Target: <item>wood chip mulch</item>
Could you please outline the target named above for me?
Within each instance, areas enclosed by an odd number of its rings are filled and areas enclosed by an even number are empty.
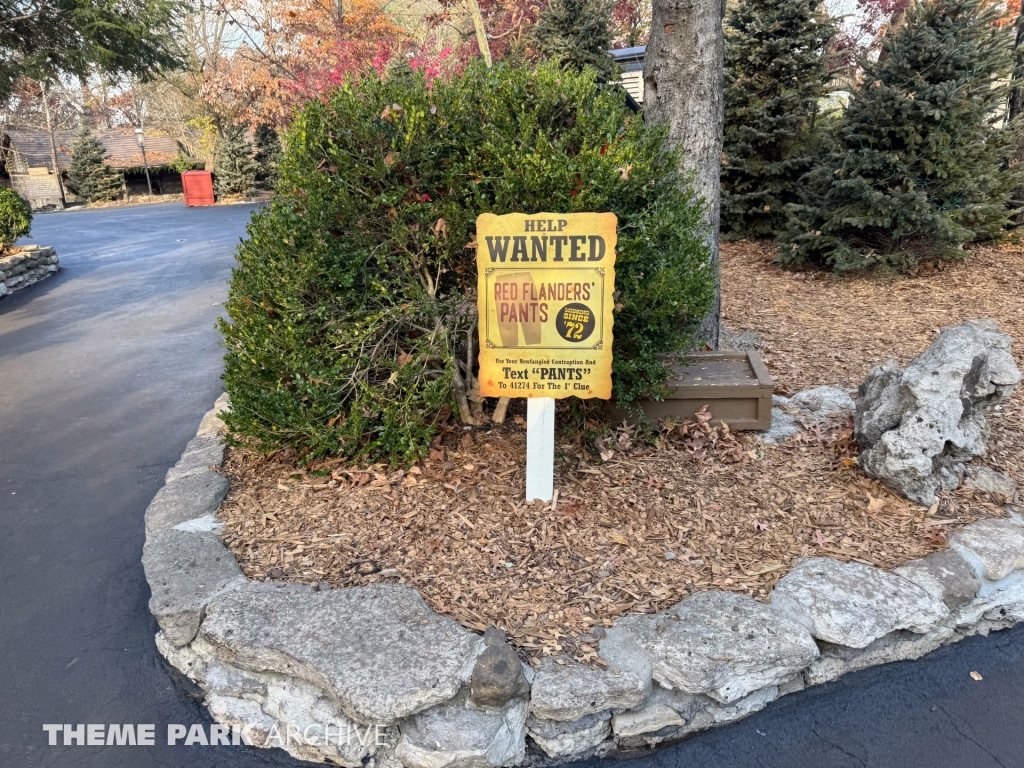
[[[888,491],[858,471],[848,423],[827,423],[778,446],[762,446],[754,434],[734,433],[699,422],[661,431],[654,446],[622,426],[596,447],[575,436],[558,435],[555,504],[524,503],[525,421],[513,415],[505,426],[465,431],[454,425],[436,440],[430,459],[409,470],[321,463],[314,472],[295,470],[294,457],[230,450],[224,469],[233,486],[222,510],[225,540],[250,578],[286,580],[337,587],[382,582],[403,583],[418,589],[432,608],[477,631],[498,624],[533,664],[546,654],[599,664],[596,641],[619,615],[661,611],[691,593],[716,589],[743,592],[761,600],[796,558],[823,555],[890,568],[944,547],[947,533],[979,518],[1003,515],[997,499],[967,487],[943,495],[929,511]],[[1024,368],[1024,249],[977,250],[969,261],[917,278],[846,278],[781,272],[770,264],[770,246],[739,242],[722,247],[723,320],[733,331],[757,330],[763,341],[762,353],[780,391],[792,392],[826,383],[854,387],[870,369],[891,356],[905,364],[930,344],[938,329],[973,317],[993,317],[1015,338],[1018,363]],[[988,465],[1024,483],[1024,387],[994,419]]]

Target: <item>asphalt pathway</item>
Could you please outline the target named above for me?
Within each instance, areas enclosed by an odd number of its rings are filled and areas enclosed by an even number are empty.
[[[218,768],[297,764],[281,752],[232,747],[170,747],[164,744],[167,724],[209,723],[201,706],[169,676],[154,648],[155,623],[147,612],[148,591],[140,563],[145,508],[220,390],[221,351],[213,324],[220,312],[234,249],[252,209],[240,206],[189,210],[178,204],[38,215],[32,241],[56,246],[64,269],[52,279],[0,300],[0,768],[196,766]],[[635,768],[867,768],[1024,768],[1024,628],[966,641],[918,661],[873,669],[782,699],[755,716],[633,761]],[[157,747],[48,746],[44,723],[155,723]]]

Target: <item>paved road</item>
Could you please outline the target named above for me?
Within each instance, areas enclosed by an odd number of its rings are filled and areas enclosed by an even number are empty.
[[[50,280],[0,301],[0,768],[33,768],[37,766],[257,768],[268,765],[298,765],[282,753],[231,748],[173,747],[47,747],[43,723],[155,723],[160,735],[169,723],[208,722],[200,706],[170,680],[154,649],[155,624],[146,611],[148,592],[140,565],[144,509],[219,392],[220,352],[213,324],[224,296],[233,248],[251,211],[244,207],[187,210],[174,204],[38,216],[34,240],[57,246],[65,270]],[[632,763],[637,768],[890,768],[1024,768],[1024,632],[1024,628],[947,648],[919,662],[875,669],[783,699],[756,716]],[[975,669],[985,678],[975,683],[968,674]]]

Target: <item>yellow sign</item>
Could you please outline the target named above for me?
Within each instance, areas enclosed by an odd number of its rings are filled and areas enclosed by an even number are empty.
[[[477,221],[477,242],[480,385],[482,397],[566,398],[570,397],[611,399],[611,384],[614,271],[617,218],[612,213],[480,215]]]

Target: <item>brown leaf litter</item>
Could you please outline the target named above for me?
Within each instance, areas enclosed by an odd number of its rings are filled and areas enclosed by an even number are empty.
[[[944,547],[947,533],[976,519],[1001,515],[1000,500],[968,487],[944,494],[930,510],[895,495],[857,470],[850,424],[823,424],[778,446],[763,446],[755,435],[708,427],[705,419],[663,429],[652,446],[623,426],[591,447],[561,435],[557,438],[556,499],[550,504],[524,502],[525,422],[516,416],[505,426],[464,431],[453,427],[436,439],[428,460],[406,471],[383,466],[347,467],[335,462],[316,466],[327,475],[298,470],[287,458],[231,449],[224,468],[233,485],[222,511],[225,539],[250,579],[280,579],[337,587],[383,582],[402,583],[418,589],[432,608],[477,631],[492,623],[504,628],[524,656],[536,664],[544,654],[597,663],[596,641],[619,615],[660,611],[694,592],[718,589],[745,593],[762,600],[796,557],[829,556],[890,569]],[[757,243],[737,243],[722,247],[723,321],[735,331],[755,330],[762,336],[762,353],[780,391],[791,392],[822,384],[856,385],[871,368],[891,356],[904,364],[928,346],[939,328],[977,317],[994,317],[1015,339],[1018,364],[1024,366],[1024,249],[978,249],[970,260],[925,277],[897,279],[885,276],[838,279],[825,275],[782,272],[770,264],[771,249]],[[1022,387],[994,418],[988,465],[1024,483],[1024,392]]]

